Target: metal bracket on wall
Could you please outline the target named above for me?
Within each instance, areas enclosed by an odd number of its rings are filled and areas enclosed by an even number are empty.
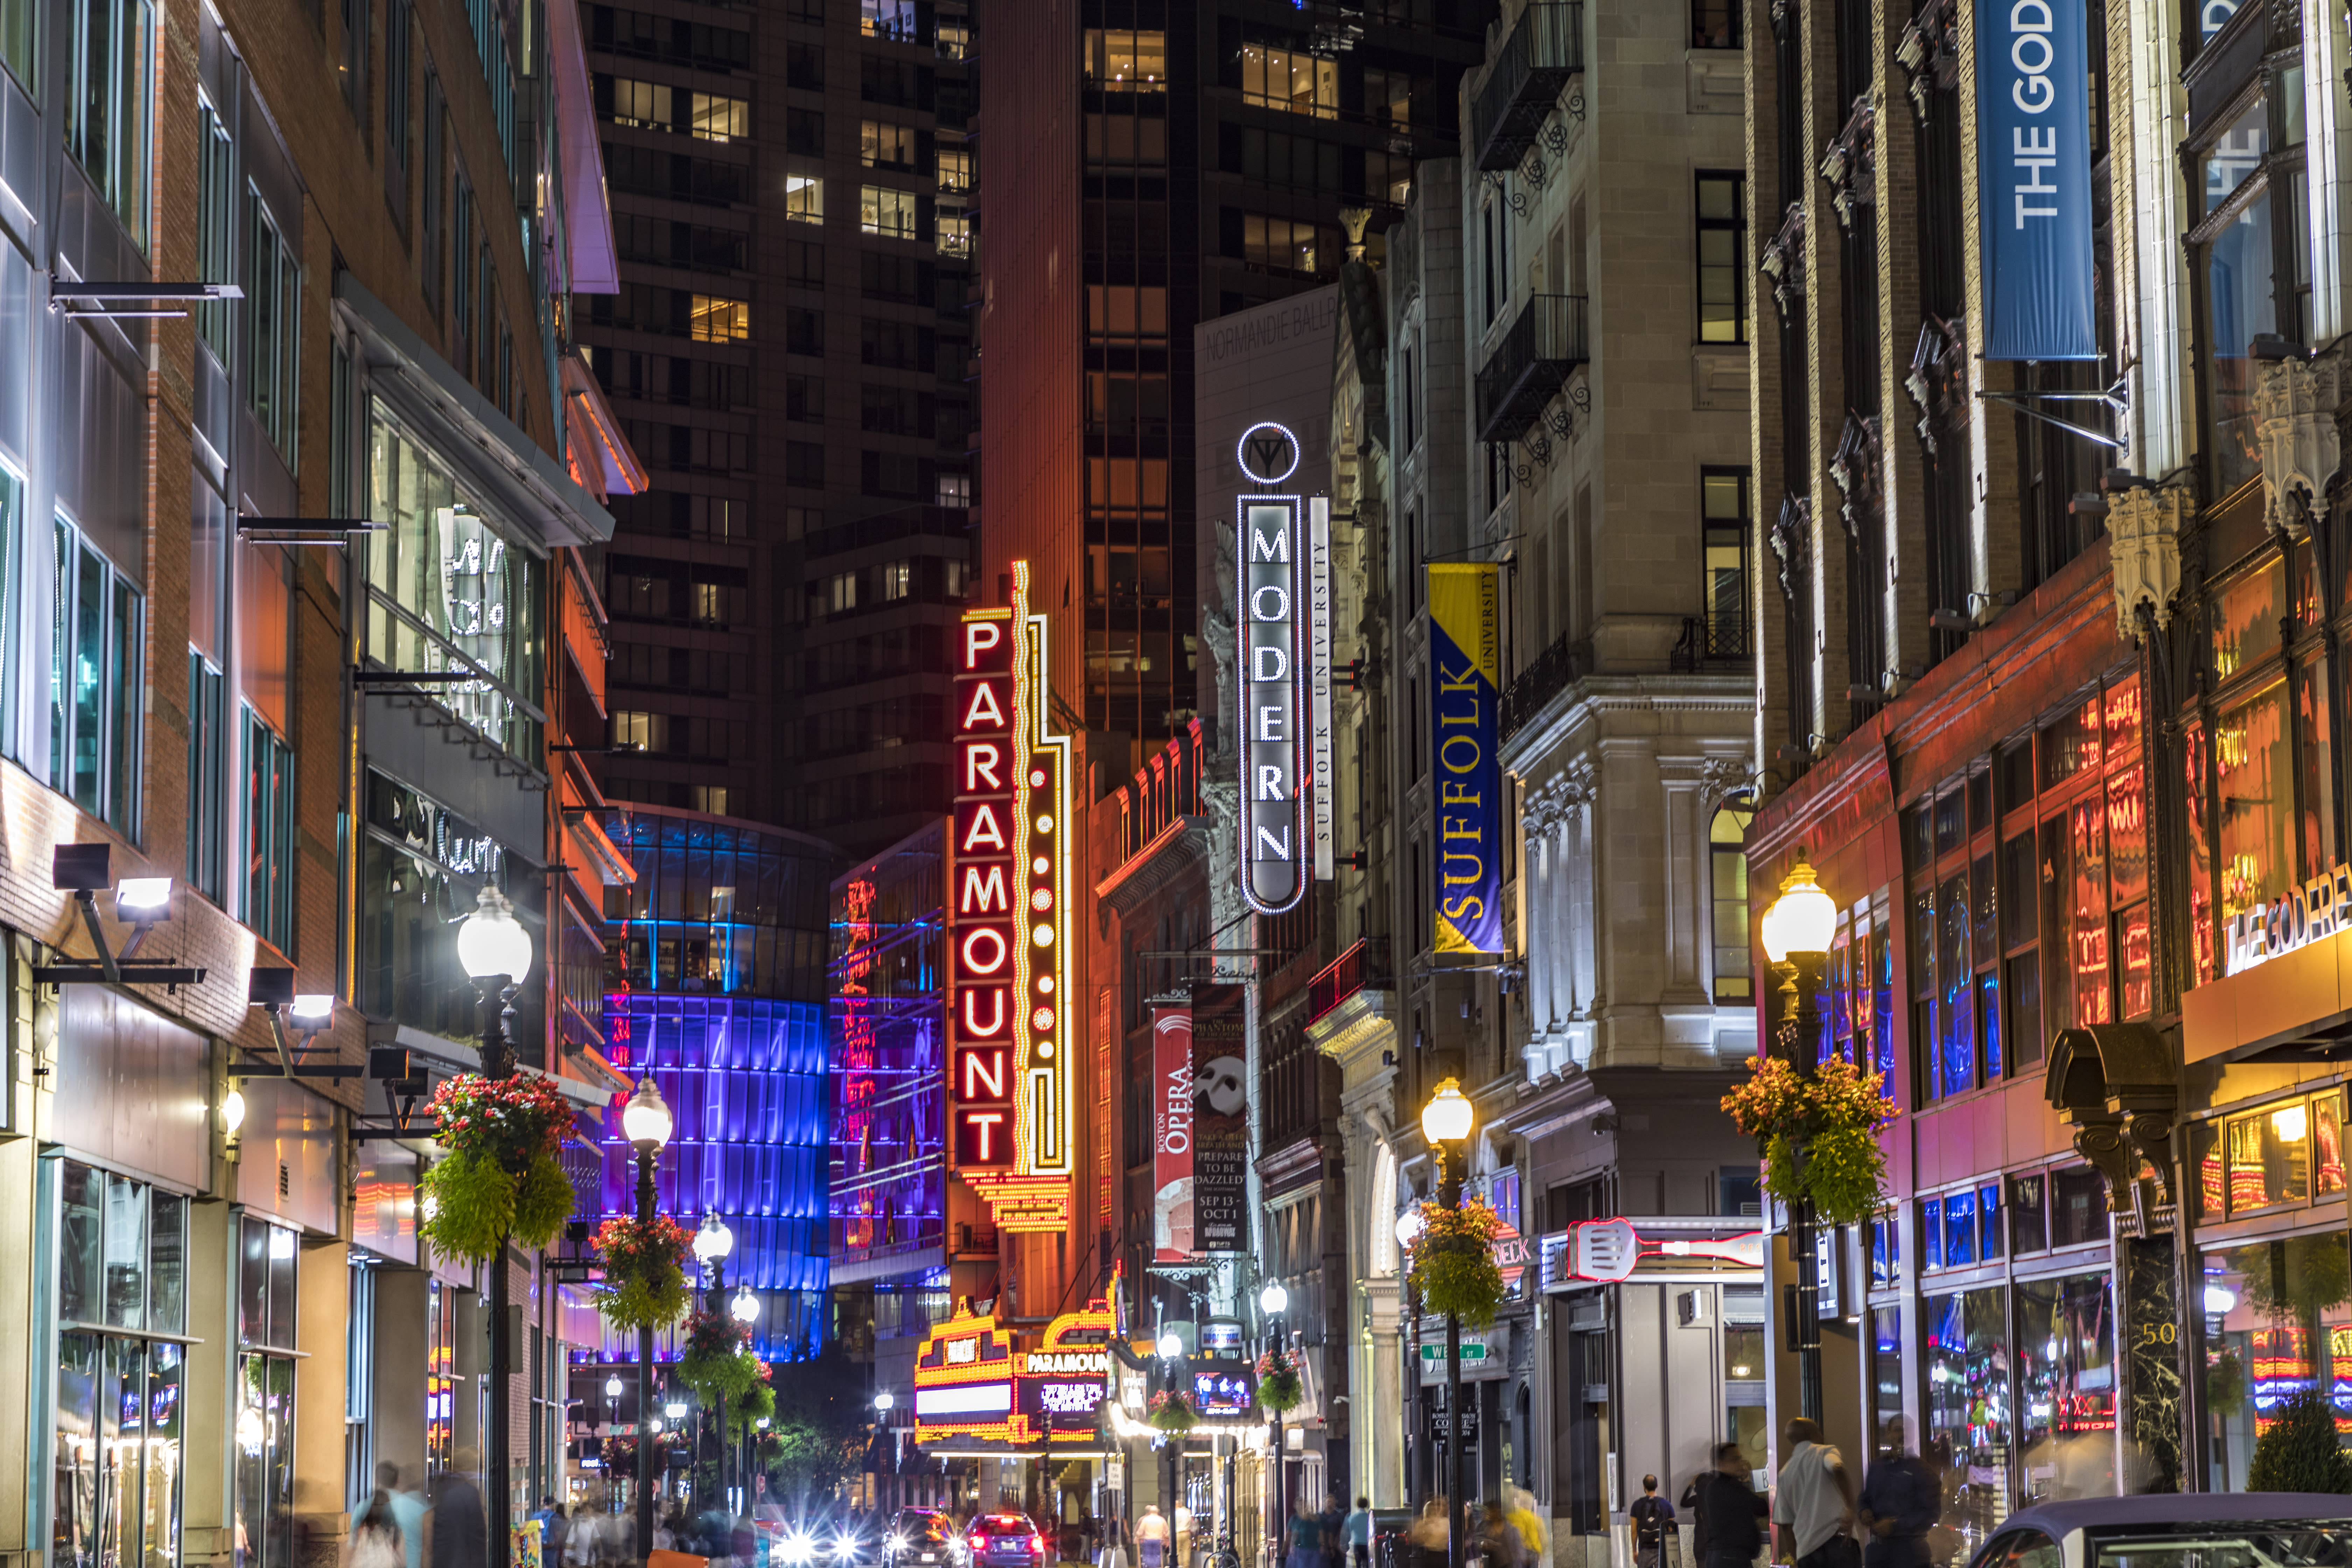
[[[2035,403],[2084,403],[2100,405],[2115,415],[2120,427],[2132,411],[2127,380],[2120,377],[2102,392],[2008,392],[1979,390],[1972,395],[1979,400],[2002,404],[2027,416],[2120,451],[2128,449],[2128,437],[2111,436],[2057,417],[2032,405]]]

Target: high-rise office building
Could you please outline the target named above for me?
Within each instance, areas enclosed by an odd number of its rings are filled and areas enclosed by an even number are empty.
[[[943,636],[964,586],[972,487],[970,431],[971,28],[962,6],[901,0],[796,0],[763,8],[646,0],[636,8],[591,4],[584,12],[623,278],[621,293],[595,304],[583,331],[594,366],[652,475],[650,490],[623,505],[602,578],[614,619],[613,743],[607,784],[613,797],[806,828],[859,853],[893,841],[945,804],[944,748],[924,749],[944,727]]]
[[[1453,155],[1458,77],[1477,59],[1492,5],[1478,0],[1376,0],[1363,6],[1123,0],[1073,8],[1015,7],[992,27],[982,108],[993,163],[1023,176],[1001,187],[982,216],[987,405],[982,447],[993,500],[978,580],[984,593],[1013,558],[1034,563],[1033,603],[1054,616],[1051,678],[1074,728],[1125,737],[1128,755],[1091,753],[1123,776],[1146,747],[1172,737],[1195,713],[1202,596],[1214,574],[1194,544],[1194,324],[1327,284],[1339,274],[1350,209],[1365,214],[1372,256],[1410,189],[1415,159]]]

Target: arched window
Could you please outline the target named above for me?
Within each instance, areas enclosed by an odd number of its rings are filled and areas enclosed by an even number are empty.
[[[1750,956],[1748,881],[1744,841],[1754,813],[1752,795],[1743,792],[1727,798],[1714,816],[1708,831],[1713,941],[1713,996],[1717,1005],[1748,1005],[1755,1001]]]

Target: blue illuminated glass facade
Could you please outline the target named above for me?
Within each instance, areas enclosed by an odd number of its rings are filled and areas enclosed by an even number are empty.
[[[919,1337],[932,1318],[947,1316],[944,1030],[942,869],[944,823],[916,833],[837,879],[833,886],[829,1031],[836,1107],[830,1155],[830,1256],[835,1282],[861,1287],[841,1310],[865,1318],[877,1340]]]
[[[715,1210],[736,1237],[725,1272],[730,1289],[747,1282],[763,1300],[754,1332],[758,1352],[769,1361],[805,1358],[820,1345],[826,1323],[828,1056],[824,1027],[825,930],[835,852],[819,839],[684,811],[634,805],[612,814],[607,828],[638,874],[605,925],[609,965],[604,1016],[607,1059],[631,1080],[650,1070],[675,1119],[675,1131],[659,1162],[660,1209],[690,1227]],[[608,1112],[601,1169],[590,1182],[594,1218],[635,1210],[635,1155],[622,1134],[617,1098]],[[634,1348],[616,1340],[606,1350],[621,1360]]]

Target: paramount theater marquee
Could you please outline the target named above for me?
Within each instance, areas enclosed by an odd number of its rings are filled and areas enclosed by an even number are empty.
[[[955,659],[955,802],[948,873],[950,951],[950,1152],[957,1175],[988,1201],[1000,1229],[1062,1233],[1071,1224],[1075,1100],[1068,1067],[1067,906],[1071,751],[1069,738],[1047,730],[1045,617],[1028,614],[1029,565],[1014,562],[1009,606],[968,609],[958,629]]]
[[[920,1348],[915,1365],[915,1442],[937,1455],[940,1443],[955,1443],[961,1454],[1000,1451],[963,1445],[1003,1445],[1005,1452],[1044,1441],[1057,1448],[1099,1446],[1096,1416],[1111,1386],[1110,1338],[1115,1316],[1107,1301],[1098,1299],[1046,1324],[1035,1349],[1014,1349],[1014,1331],[998,1324],[992,1314],[974,1315],[969,1299],[960,1299],[953,1318],[936,1326]]]

